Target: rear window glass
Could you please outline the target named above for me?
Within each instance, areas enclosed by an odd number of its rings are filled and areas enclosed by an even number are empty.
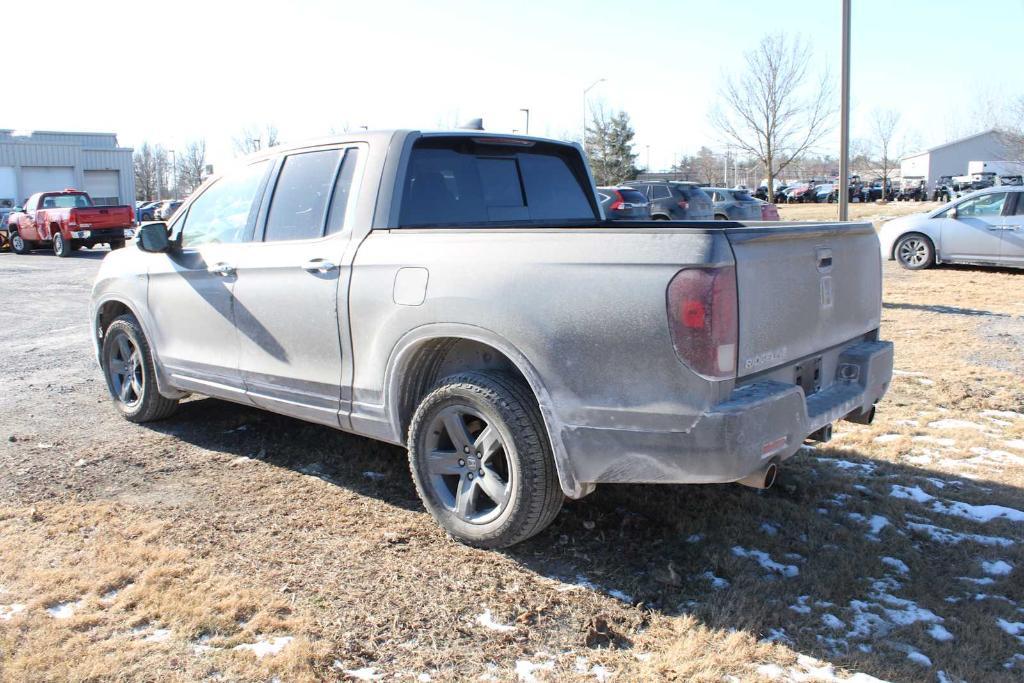
[[[89,197],[84,194],[63,194],[61,195],[52,195],[44,196],[41,208],[87,208],[92,206],[89,200]]]
[[[642,204],[647,203],[646,197],[639,191],[631,189],[621,189],[619,191],[624,202],[629,203]]]
[[[539,143],[527,149],[510,145],[481,144],[469,139],[423,139],[413,148],[404,185],[400,221],[403,227],[435,225],[470,225],[495,222],[577,221],[596,219],[589,198],[589,185],[573,171],[574,150]]]
[[[751,195],[746,191],[733,191],[732,193],[733,199],[737,201],[744,202],[751,201]]]

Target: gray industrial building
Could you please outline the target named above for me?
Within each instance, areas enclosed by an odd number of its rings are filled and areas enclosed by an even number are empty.
[[[0,207],[21,205],[27,197],[36,192],[61,190],[70,187],[87,191],[98,205],[134,204],[135,196],[132,149],[118,146],[116,134],[110,133],[83,133],[42,131],[20,134],[8,129],[0,129]]]
[[[928,189],[934,189],[937,181],[943,176],[960,176],[968,174],[968,166],[970,161],[1007,161],[1015,159],[1014,151],[1009,148],[1005,136],[995,128],[937,146],[902,159],[900,171],[903,178],[914,177],[925,177]]]

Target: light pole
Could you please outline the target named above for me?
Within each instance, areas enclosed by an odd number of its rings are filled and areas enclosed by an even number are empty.
[[[848,221],[849,179],[849,104],[850,82],[850,34],[851,0],[842,0],[841,60],[840,111],[840,136],[839,221]]]
[[[529,128],[530,112],[529,108],[522,108],[519,110],[525,114],[525,134],[529,136]]]
[[[587,123],[587,95],[589,91],[599,84],[607,80],[604,78],[600,78],[583,90],[583,118],[582,139],[582,143],[585,149],[585,138]]]

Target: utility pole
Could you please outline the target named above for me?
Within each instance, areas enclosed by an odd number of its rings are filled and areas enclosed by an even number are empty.
[[[646,170],[648,173],[651,172],[650,159],[650,146],[649,143],[646,147]]]
[[[586,143],[585,138],[587,123],[587,95],[591,89],[592,89],[600,83],[605,82],[606,78],[600,78],[583,90],[583,116],[582,120],[583,124],[581,142],[584,148]]]
[[[850,83],[850,36],[851,0],[842,0],[841,52],[840,119],[840,138],[839,221],[848,221],[849,181],[849,105]]]
[[[529,136],[529,132],[530,110],[527,108],[521,108],[520,111],[525,113],[525,134]]]

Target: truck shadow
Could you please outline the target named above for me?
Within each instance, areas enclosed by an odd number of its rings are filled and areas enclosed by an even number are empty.
[[[1013,680],[1020,645],[1002,624],[1024,622],[1024,491],[1017,486],[875,459],[855,448],[806,448],[782,466],[778,485],[766,492],[736,486],[636,485],[603,486],[582,501],[568,501],[553,525],[535,538],[502,552],[555,588],[569,602],[578,590],[607,595],[606,619],[611,631],[629,632],[624,602],[652,616],[694,617],[700,625],[722,632],[741,630],[754,638],[783,642],[799,652],[880,677],[919,681],[937,669],[966,679]],[[257,458],[407,510],[423,511],[408,473],[404,449],[280,416],[210,399],[183,402],[179,415],[151,427],[204,448]],[[624,635],[598,645],[630,648],[633,641]],[[924,654],[935,666],[924,669],[912,653]]]

